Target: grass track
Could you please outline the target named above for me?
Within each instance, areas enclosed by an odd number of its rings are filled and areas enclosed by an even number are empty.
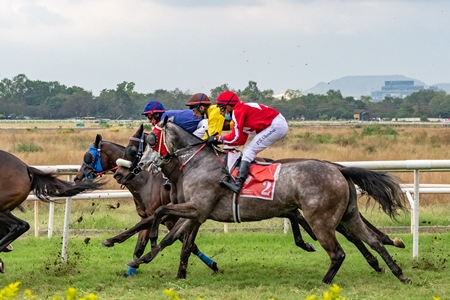
[[[21,290],[29,289],[41,299],[50,298],[56,294],[62,296],[67,287],[75,287],[84,295],[93,292],[101,299],[169,299],[161,292],[167,288],[172,288],[184,299],[256,299],[302,299],[311,294],[320,295],[329,288],[320,282],[329,265],[329,259],[317,242],[313,242],[318,250],[316,253],[307,253],[295,247],[291,234],[256,232],[234,232],[229,234],[200,232],[197,242],[203,252],[214,257],[222,273],[215,275],[196,258],[191,257],[187,280],[176,280],[180,242],[166,249],[151,263],[140,268],[136,277],[127,279],[121,276],[126,269],[124,265],[131,257],[135,238],[112,248],[105,248],[98,245],[106,236],[93,236],[87,245],[84,237],[70,237],[68,264],[60,263],[61,238],[22,238],[14,243],[15,251],[1,255],[8,271],[0,277],[1,286],[21,280]],[[450,286],[449,279],[450,233],[437,233],[420,235],[420,255],[418,260],[412,260],[412,235],[400,235],[407,245],[406,249],[387,248],[390,253],[403,269],[405,275],[412,279],[413,285],[402,285],[389,270],[386,274],[376,274],[367,264],[355,247],[338,235],[347,256],[333,283],[338,284],[343,290],[342,296],[348,299],[430,299],[436,295],[446,300]]]

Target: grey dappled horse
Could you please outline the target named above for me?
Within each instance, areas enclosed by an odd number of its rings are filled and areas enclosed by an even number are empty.
[[[336,229],[357,246],[368,262],[378,272],[385,271],[379,265],[377,260],[363,244],[366,243],[380,255],[400,281],[410,283],[411,279],[404,277],[400,267],[396,264],[383,245],[383,238],[361,219],[357,205],[357,196],[354,183],[376,200],[387,214],[393,217],[397,211],[405,208],[402,202],[404,197],[396,178],[388,174],[356,168],[349,168],[328,162],[310,159],[286,161],[282,165],[274,195],[274,201],[264,201],[248,198],[239,198],[241,221],[255,221],[279,216],[294,209],[301,209],[319,242],[329,255],[331,263],[328,271],[323,279],[323,283],[331,283],[346,255],[336,239],[335,233]],[[204,146],[202,141],[174,124],[170,123],[160,125],[158,143],[154,148],[165,154],[156,161],[165,175],[182,190],[185,202],[174,205],[163,206],[157,210],[155,220],[159,220],[167,214],[183,218],[174,227],[151,252],[127,264],[136,268],[142,263],[148,263],[163,249],[180,237],[185,237],[182,253],[187,253],[195,239],[199,226],[208,219],[224,222],[233,222],[232,192],[220,186],[218,182],[224,178],[220,162],[224,160],[225,153],[217,153],[212,149]],[[157,240],[157,222],[149,238]],[[129,170],[119,167],[117,174],[123,172],[121,176],[126,176]]]

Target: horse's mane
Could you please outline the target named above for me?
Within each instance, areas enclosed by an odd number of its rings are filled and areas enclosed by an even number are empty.
[[[170,123],[170,124],[174,125],[177,129],[178,128],[183,132],[184,132],[189,135],[195,138],[200,141],[203,141],[203,139],[198,137],[191,132],[190,132],[186,130],[180,126],[173,122],[173,120],[169,119],[168,119],[166,123],[167,123],[166,125]]]
[[[113,145],[121,149],[122,150],[126,149],[125,148],[125,146],[118,144],[114,142],[107,141],[103,141],[103,143],[108,143]]]

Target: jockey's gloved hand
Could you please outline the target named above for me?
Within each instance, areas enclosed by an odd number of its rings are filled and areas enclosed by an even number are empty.
[[[205,142],[207,145],[213,147],[211,146],[216,146],[221,143],[220,138],[220,136],[216,135],[211,135],[213,136],[209,136],[205,141]]]

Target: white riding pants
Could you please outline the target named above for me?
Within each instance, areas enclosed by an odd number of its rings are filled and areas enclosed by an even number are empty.
[[[270,126],[254,136],[250,143],[245,146],[243,151],[242,160],[249,162],[253,161],[258,153],[265,149],[277,141],[285,137],[288,131],[288,126],[287,122],[283,116],[280,114],[275,117]]]

